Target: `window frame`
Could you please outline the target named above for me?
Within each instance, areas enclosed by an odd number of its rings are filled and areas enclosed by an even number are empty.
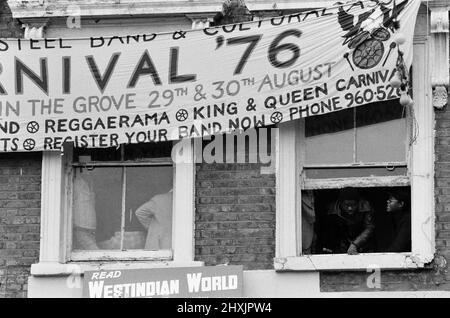
[[[171,261],[162,261],[156,258],[149,260],[138,258],[123,259],[117,262],[113,259],[109,262],[100,261],[70,262],[67,253],[69,222],[66,198],[70,195],[67,190],[67,179],[64,174],[66,154],[56,151],[42,151],[42,158],[40,250],[39,262],[31,265],[30,274],[34,276],[45,276],[70,275],[88,270],[98,270],[112,268],[143,268],[189,266],[204,266],[204,261],[195,261],[195,237],[194,233],[195,221],[195,155],[198,146],[193,139],[184,139],[177,142],[182,146],[172,155],[176,165],[174,179],[175,179],[173,191],[174,201],[173,211],[172,244],[173,253]],[[202,28],[208,26],[212,16],[204,13],[196,15],[189,15],[188,18],[192,20],[192,28]],[[41,26],[39,38],[45,35]],[[55,33],[60,36],[60,29]]]
[[[42,160],[41,239],[39,263],[31,265],[31,274],[37,276],[60,275],[67,275],[71,273],[71,265],[77,264],[87,268],[103,266],[107,263],[120,263],[145,261],[145,267],[176,266],[202,266],[204,262],[194,261],[194,246],[195,242],[194,229],[195,220],[194,209],[195,178],[194,149],[195,144],[192,139],[183,139],[176,144],[177,149],[172,151],[174,158],[174,170],[172,237],[172,251],[169,256],[168,250],[156,251],[131,251],[121,252],[121,256],[114,252],[108,251],[102,254],[80,255],[74,257],[70,254],[72,219],[71,214],[72,182],[70,170],[72,154],[70,149],[63,153],[56,151],[44,151]]]
[[[133,160],[105,161],[94,161],[86,163],[76,163],[72,161],[73,157],[73,147],[67,147],[70,149],[65,149],[66,156],[65,157],[65,173],[67,194],[66,201],[67,201],[66,210],[70,224],[67,225],[68,229],[67,236],[68,241],[66,247],[69,261],[96,261],[119,260],[132,260],[136,259],[145,260],[153,260],[170,261],[173,257],[173,248],[169,249],[155,250],[146,250],[142,249],[136,250],[98,250],[94,251],[90,250],[72,250],[73,228],[73,197],[74,169],[81,167],[121,167],[119,168],[130,167],[171,166],[173,169],[172,183],[174,187],[176,182],[175,177],[176,166],[170,157],[163,157]],[[174,211],[174,201],[172,205]],[[172,146],[175,147],[175,142]]]
[[[300,145],[299,152],[300,150],[301,169],[299,172],[301,176],[301,190],[336,189],[349,186],[354,187],[370,187],[403,186],[410,186],[410,161],[409,142],[412,136],[410,125],[412,119],[409,111],[405,112],[406,128],[406,139],[404,144],[405,150],[405,161],[397,162],[364,162],[360,161],[351,163],[330,164],[310,164],[304,163],[306,159],[305,119],[301,119],[297,121],[299,125],[296,138]],[[307,178],[305,169],[338,168],[379,168],[384,167],[407,168],[406,175],[377,176],[330,178]],[[354,140],[354,152],[356,145],[356,140]],[[355,135],[355,128],[352,129]]]
[[[290,122],[280,125],[277,136],[276,159],[277,174],[276,205],[276,254],[274,260],[274,268],[278,271],[344,270],[365,270],[375,267],[385,269],[403,269],[422,268],[434,258],[435,249],[434,208],[434,113],[431,100],[431,89],[430,77],[422,74],[429,74],[429,56],[430,44],[426,34],[414,37],[413,76],[414,108],[419,134],[407,156],[407,165],[410,178],[412,217],[412,251],[408,253],[363,253],[356,255],[335,254],[331,255],[302,255],[301,246],[301,178],[302,164],[305,160],[305,156],[301,149],[302,129],[296,122]],[[397,185],[407,185],[407,180],[398,180]],[[354,180],[349,180],[348,185],[355,185]],[[343,187],[341,180],[333,180]]]

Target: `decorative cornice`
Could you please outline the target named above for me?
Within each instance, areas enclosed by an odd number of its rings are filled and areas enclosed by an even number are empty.
[[[212,14],[186,14],[186,17],[190,19],[192,22],[192,29],[201,29],[209,27],[211,22],[213,21],[214,17],[215,14],[211,13]]]
[[[220,12],[222,7],[222,0],[170,0],[166,1],[158,0],[105,0],[101,1],[87,0],[78,0],[74,1],[62,0],[9,0],[8,3],[12,13],[13,18],[38,18],[61,17],[73,16],[74,7],[77,7],[77,13],[82,17],[89,17],[93,16],[97,17],[118,16],[135,16],[152,15],[165,16],[169,15],[173,16],[177,15],[182,16],[189,13]]]
[[[433,95],[432,96],[433,106],[440,109],[448,104],[448,91],[450,78],[449,73],[449,15],[450,3],[448,1],[443,1],[429,1],[428,6],[430,10],[430,29],[433,55],[432,62],[432,73],[431,82]]]
[[[443,7],[438,7],[436,8],[430,8],[431,13],[430,14],[430,23],[431,33],[448,33],[449,31],[449,13],[447,8]]]
[[[24,38],[27,39],[37,39],[44,38],[45,32],[45,27],[46,27],[49,20],[49,19],[45,18],[47,19],[27,19],[26,21],[22,21],[22,27],[24,30]]]

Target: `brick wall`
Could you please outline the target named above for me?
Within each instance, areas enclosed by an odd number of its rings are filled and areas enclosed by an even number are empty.
[[[26,297],[27,286],[30,264],[37,262],[39,253],[40,221],[40,206],[41,154],[0,154],[0,297]],[[5,0],[0,0],[0,38],[23,37],[23,31],[18,22],[12,19],[11,12]]]
[[[27,281],[31,264],[38,261],[39,253],[40,223],[41,158],[41,153],[21,153],[19,154],[0,154],[0,297],[26,297]]]
[[[255,163],[251,164],[201,164],[197,165],[196,184],[196,218],[195,227],[196,259],[202,261],[207,265],[214,265],[226,263],[244,265],[244,269],[264,269],[273,268],[273,259],[275,251],[275,174],[260,174],[261,164]]]
[[[275,174],[260,174],[262,165],[257,163],[221,164],[197,164],[196,183],[195,255],[197,260],[204,261],[206,265],[214,265],[227,263],[243,265],[245,269],[266,269],[273,268],[273,258],[275,254]],[[248,21],[252,19],[249,11],[241,1],[237,0],[225,1],[221,14],[217,14],[214,20],[215,25]]]

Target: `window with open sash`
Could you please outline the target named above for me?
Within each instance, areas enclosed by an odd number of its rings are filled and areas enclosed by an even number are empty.
[[[364,253],[393,251],[398,252],[411,252],[410,183],[408,169],[408,149],[412,138],[409,132],[411,119],[407,113],[407,109],[399,104],[398,100],[374,103],[320,116],[306,118],[302,124],[301,154],[302,162],[301,180],[302,216],[302,254],[338,254],[347,253],[349,246],[355,244],[357,250]],[[392,208],[387,206],[395,199],[392,195],[402,197],[401,206],[406,211],[391,213]],[[356,203],[355,208],[356,214],[347,214],[341,204],[352,200]],[[344,193],[351,187],[358,199],[346,200]]]

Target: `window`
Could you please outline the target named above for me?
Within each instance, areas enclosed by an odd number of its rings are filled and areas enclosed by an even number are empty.
[[[190,140],[183,140],[173,144],[142,144],[126,146],[119,149],[75,149],[65,146],[64,153],[48,151],[43,153],[42,168],[42,184],[41,247],[39,263],[31,265],[31,275],[57,275],[71,273],[73,261],[84,270],[89,270],[102,268],[135,266],[139,268],[151,268],[157,266],[202,266],[203,262],[194,261],[194,180],[195,176],[194,153],[194,143]],[[138,189],[146,177],[154,172],[160,176],[165,175],[165,181],[158,180],[157,194],[166,194],[172,184],[172,200],[171,235],[164,236],[168,239],[156,247],[147,245],[148,233],[143,212],[135,214],[140,210],[144,211],[145,204],[154,197],[150,189],[140,189],[138,198],[130,193],[130,189]],[[75,214],[74,208],[84,204],[91,207],[91,212],[84,211],[77,216],[88,214],[91,218],[79,217],[76,221],[84,220],[88,226],[89,242],[96,244],[82,247],[74,240]],[[116,180],[120,179],[120,183],[107,185],[120,192],[120,199],[114,196],[109,203],[102,197],[101,192],[106,186],[100,181],[102,177]],[[74,196],[75,180],[87,194],[94,192],[94,196],[85,196],[83,200]],[[120,200],[120,211],[101,211],[102,204],[117,204]],[[92,231],[93,216],[95,213],[95,231]],[[169,162],[166,155],[171,152],[173,160]],[[130,217],[130,207],[137,210]],[[105,245],[101,243],[108,241],[117,245]],[[82,174],[88,181],[79,181]],[[129,176],[138,176],[139,181],[134,180]],[[113,213],[115,218],[106,218]],[[107,221],[102,225],[99,219]],[[90,201],[95,200],[94,206]],[[146,238],[144,244],[142,236]]]
[[[74,150],[72,166],[73,170],[73,202],[72,206],[73,222],[73,240],[72,250],[171,250],[173,167],[171,157],[171,142],[163,142],[156,144],[143,144],[122,146],[118,149]]]
[[[302,254],[324,254],[329,253],[340,254],[349,252],[368,253],[393,251],[409,252],[411,243],[411,227],[409,201],[409,188],[398,189],[398,186],[409,185],[408,171],[406,154],[410,143],[410,138],[407,129],[411,118],[406,117],[406,108],[401,106],[397,100],[375,103],[321,116],[305,118],[303,146],[305,154],[302,175]],[[397,204],[387,209],[387,200],[392,196],[403,197]],[[350,189],[353,197],[344,198],[344,193],[349,193]],[[344,203],[355,204],[348,211]]]
[[[413,71],[414,112],[411,116],[385,103],[377,105],[361,105],[354,109],[341,111],[329,115],[334,124],[327,127],[321,120],[327,115],[279,125],[276,150],[277,167],[276,212],[276,255],[273,265],[277,271],[292,270],[306,271],[317,270],[366,270],[373,266],[386,269],[420,268],[432,261],[435,252],[434,233],[434,136],[433,132],[434,114],[430,99],[430,85],[428,77],[422,75],[428,74],[429,48],[426,38],[418,36],[414,41]],[[389,190],[404,190],[407,194],[411,212],[411,243],[410,252],[387,252],[387,243],[380,240],[374,252],[363,252],[356,255],[324,253],[320,251],[303,251],[308,242],[304,242],[306,211],[308,205],[322,210],[313,215],[320,218],[326,210],[325,205],[336,200],[341,189],[347,187],[356,188],[366,200],[372,201],[375,208],[383,210],[382,203],[387,204]],[[360,111],[369,106],[376,106],[368,113],[377,111],[379,115],[364,116]],[[375,221],[378,229],[388,231],[386,221],[379,218]],[[315,222],[315,218],[310,218],[309,223]],[[364,147],[366,143],[370,143],[371,147]]]
[[[305,184],[303,188],[310,189],[329,187],[335,187],[334,182],[342,178],[357,178],[372,177],[371,181],[376,182],[375,178],[379,177],[377,184],[384,185],[401,185],[410,184],[407,175],[407,156],[410,139],[408,129],[411,119],[407,119],[406,109],[399,104],[397,100],[375,103],[324,115],[306,118],[304,126],[304,139],[301,146],[305,153],[303,165],[303,177]],[[348,183],[358,180],[352,179],[347,179]]]

